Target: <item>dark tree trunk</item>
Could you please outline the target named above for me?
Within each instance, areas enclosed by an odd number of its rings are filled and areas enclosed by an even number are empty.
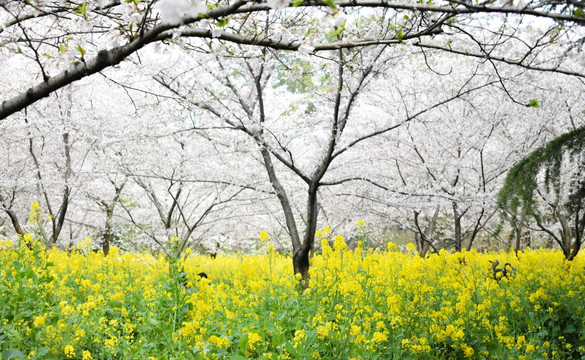
[[[8,207],[4,204],[4,200],[5,200],[1,194],[0,195],[0,203],[2,203],[4,208],[4,210],[10,219],[12,225],[16,233],[21,236],[24,236],[24,232],[16,214],[10,207],[11,207],[11,203],[9,207]],[[32,248],[32,244],[27,243],[26,245],[30,248]]]
[[[437,248],[433,245],[432,240],[434,234],[439,213],[440,209],[440,206],[436,206],[433,216],[428,225],[425,229],[422,229],[419,223],[419,217],[420,213],[416,211],[414,213],[414,220],[416,229],[415,236],[415,240],[417,248],[421,257],[425,257],[431,247],[432,247],[433,251],[438,252]]]
[[[515,236],[515,240],[514,249],[516,253],[520,251],[521,249],[521,244],[524,231],[524,229],[525,217],[523,213],[521,219],[516,219],[514,223]],[[530,244],[526,245],[530,247]]]
[[[107,256],[109,253],[111,241],[113,237],[112,226],[112,222],[114,207],[114,203],[113,203],[107,208],[106,215],[105,229],[104,231],[102,248],[104,256]]]
[[[23,236],[24,232],[21,226],[17,216],[15,212],[11,209],[11,204],[8,206],[4,204],[5,199],[4,198],[0,193],[0,203],[2,203],[4,210],[10,219],[11,222],[13,227],[17,234]]]
[[[461,219],[462,215],[458,213],[458,207],[456,202],[453,202],[454,225],[454,233],[455,251],[460,252],[462,249],[462,236]]]
[[[64,178],[65,186],[63,191],[62,202],[56,217],[53,217],[52,227],[53,229],[50,239],[47,243],[47,248],[49,248],[56,244],[63,227],[70,199],[71,189],[69,184],[71,175],[71,161],[69,137],[69,133],[64,133],[63,136],[64,150],[66,163],[65,164],[65,173]],[[48,201],[48,197],[45,193],[45,197]]]
[[[300,283],[301,287],[303,290],[307,288],[309,279],[309,269],[310,265],[309,258],[310,250],[306,251],[303,247],[293,254],[293,266],[295,274],[301,274],[301,278]]]
[[[126,184],[127,178],[125,178],[122,183],[118,186],[112,181],[113,186],[114,184],[115,193],[114,197],[109,205],[106,201],[102,201],[101,204],[106,210],[106,217],[102,248],[104,256],[107,256],[109,253],[111,243],[114,235],[113,232],[113,226],[112,221],[115,208],[116,204],[117,204],[121,194],[121,192]]]

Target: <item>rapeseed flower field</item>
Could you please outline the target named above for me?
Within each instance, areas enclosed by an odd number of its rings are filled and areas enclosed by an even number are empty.
[[[406,252],[389,243],[387,251],[374,251],[360,247],[349,251],[341,235],[330,242],[323,238],[321,252],[312,256],[309,286],[302,292],[292,271],[292,261],[267,244],[265,253],[254,255],[218,255],[215,259],[189,252],[183,257],[170,262],[165,257],[121,252],[114,247],[108,257],[89,251],[83,242],[76,251],[45,250],[28,236],[29,247],[6,242],[0,244],[0,351],[3,359],[431,359],[585,359],[585,260],[583,255],[568,263],[558,250],[529,250],[518,252],[479,253],[475,251],[456,253],[444,251],[421,259],[410,246]],[[209,278],[196,276],[204,271]]]

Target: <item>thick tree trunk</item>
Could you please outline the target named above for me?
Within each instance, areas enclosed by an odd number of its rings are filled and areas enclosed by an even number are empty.
[[[300,283],[301,287],[304,291],[308,286],[310,262],[309,261],[310,248],[308,252],[302,248],[293,254],[293,266],[295,274],[301,274],[301,278]]]
[[[580,250],[582,243],[583,231],[585,227],[585,211],[582,217],[580,217],[579,211],[576,211],[575,218],[575,222],[574,233],[575,237],[574,239],[573,246],[567,260],[572,261],[577,255]]]
[[[524,212],[522,212],[521,216],[520,214],[520,219],[516,218],[514,222],[515,238],[515,240],[514,249],[516,253],[520,251],[522,238],[523,236],[524,229],[524,225],[526,222],[526,216]],[[530,247],[530,245],[528,242],[527,246]]]
[[[519,251],[520,251],[521,241],[523,229],[522,225],[517,223],[515,227],[515,242],[514,249],[516,253]]]
[[[261,152],[269,178],[279,200],[286,220],[287,227],[293,246],[293,262],[294,274],[301,274],[301,288],[305,289],[308,285],[310,261],[309,263],[310,252],[313,247],[316,229],[317,229],[318,209],[317,193],[318,189],[318,182],[314,181],[309,184],[307,208],[306,228],[302,244],[294,216],[293,210],[285,190],[281,184],[275,172],[270,153],[266,148],[262,148]]]
[[[317,228],[318,212],[319,212],[317,196],[318,184],[314,181],[309,187],[307,207],[307,217],[306,228],[302,244],[300,248],[293,253],[293,265],[295,274],[301,274],[301,281],[300,285],[303,290],[308,286],[310,261],[310,253],[313,248],[316,230]]]

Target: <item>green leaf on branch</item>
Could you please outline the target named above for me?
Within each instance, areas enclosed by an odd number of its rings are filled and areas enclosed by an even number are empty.
[[[83,58],[83,56],[84,56],[86,52],[81,45],[77,45],[77,47],[76,48]]]
[[[538,101],[539,100],[534,99],[530,99],[527,105],[527,106],[535,108],[540,108]]]
[[[73,12],[79,14],[80,14],[84,16],[84,18],[87,18],[87,4],[85,1],[78,9]]]
[[[323,0],[323,3],[333,9],[337,8],[336,7],[334,1],[335,0]]]
[[[227,18],[219,20],[216,24],[216,26],[220,27],[224,27],[228,24],[229,20],[229,18]]]

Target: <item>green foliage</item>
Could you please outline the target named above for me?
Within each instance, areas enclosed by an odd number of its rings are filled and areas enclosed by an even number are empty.
[[[538,203],[534,195],[540,185],[544,187],[545,192],[559,192],[561,184],[561,168],[564,160],[574,161],[580,157],[577,156],[585,151],[585,127],[581,127],[557,138],[542,146],[523,159],[510,170],[506,178],[505,183],[498,195],[498,205],[514,214],[521,210],[527,215],[540,216],[539,212],[535,208]],[[571,178],[567,201],[563,204],[571,211],[581,206],[585,198],[585,176]],[[581,162],[577,164],[580,174],[585,173],[585,161],[581,156]],[[544,172],[543,183],[539,184],[539,175]]]
[[[216,23],[216,26],[219,27],[223,28],[224,27],[229,23],[229,18],[225,18],[220,20],[219,19]]]
[[[30,249],[23,244],[14,251],[14,257],[9,264],[2,264],[2,268],[6,270],[0,278],[0,321],[4,321],[0,325],[0,351],[2,359],[27,359],[19,349],[36,349],[36,356],[31,358],[35,359],[40,354],[46,354],[48,349],[38,344],[40,333],[33,330],[27,335],[18,330],[19,324],[26,323],[32,323],[35,318],[44,314],[56,300],[50,288],[54,278],[51,274],[51,268],[53,264],[45,259],[45,251],[39,242],[34,242]]]
[[[540,106],[538,100],[534,99],[530,99],[527,105],[527,106],[535,108],[540,108]]]
[[[78,9],[73,12],[76,13],[83,15],[87,20],[87,4],[85,1]]]
[[[84,56],[86,52],[84,48],[80,45],[76,45],[78,46],[76,48],[81,55],[83,59],[83,55]]]
[[[335,41],[341,38],[341,36],[345,29],[345,24],[344,24],[335,27],[329,31],[326,35],[327,40],[333,42],[331,41]]]

